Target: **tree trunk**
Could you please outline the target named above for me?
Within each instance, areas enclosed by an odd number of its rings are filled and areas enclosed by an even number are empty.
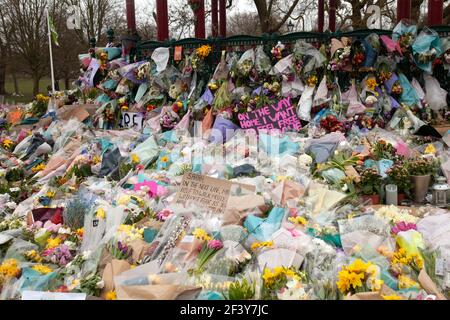
[[[258,12],[258,16],[260,21],[261,31],[263,33],[268,33],[269,31],[269,23],[270,25],[269,18],[269,13],[266,5],[266,1],[264,0],[254,0],[254,2]]]
[[[40,77],[37,75],[33,75],[33,94],[36,95],[40,92],[39,91]]]
[[[14,86],[14,93],[19,94],[20,92],[19,85],[16,73],[14,70],[12,73],[13,82]]]
[[[3,60],[0,64],[0,95],[6,95],[6,65]]]
[[[70,79],[67,77],[65,77],[64,80],[65,90],[69,90],[70,88]]]

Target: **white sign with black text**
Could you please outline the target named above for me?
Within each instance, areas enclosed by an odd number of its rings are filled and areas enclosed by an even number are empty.
[[[123,128],[137,128],[138,130],[142,130],[144,125],[145,118],[144,117],[141,113],[123,112],[122,111],[120,126]]]

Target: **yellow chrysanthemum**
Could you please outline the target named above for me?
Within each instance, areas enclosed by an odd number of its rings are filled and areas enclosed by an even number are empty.
[[[115,291],[110,291],[106,293],[105,298],[107,300],[117,300],[117,295]]]
[[[46,248],[48,249],[52,249],[57,247],[61,244],[62,240],[61,239],[57,237],[58,238],[51,238],[47,239],[47,244]]]
[[[0,266],[0,276],[2,276],[8,278],[12,278],[17,277],[20,273],[20,269],[18,265],[18,261],[14,259],[8,259],[3,262]]]
[[[208,241],[212,240],[212,239],[205,230],[200,228],[196,228],[193,233],[193,236],[197,239],[203,241]]]
[[[44,275],[45,275],[52,272],[53,271],[50,267],[40,264],[32,267],[32,269]]]
[[[196,55],[202,59],[208,57],[212,50],[212,47],[208,45],[202,45],[202,46],[196,49]]]

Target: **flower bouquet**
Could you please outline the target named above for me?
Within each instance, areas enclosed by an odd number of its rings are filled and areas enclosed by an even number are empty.
[[[371,262],[365,262],[360,259],[356,259],[350,264],[342,267],[341,271],[339,271],[337,286],[343,295],[353,295],[357,293],[375,291],[380,291],[383,281],[379,279],[380,273],[379,267]]]

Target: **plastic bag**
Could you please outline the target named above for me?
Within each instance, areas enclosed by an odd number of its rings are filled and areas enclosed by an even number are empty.
[[[432,76],[428,75],[424,75],[425,87],[426,92],[425,99],[429,105],[432,110],[437,111],[447,107],[447,91],[442,88],[436,78]]]
[[[255,59],[255,67],[258,73],[263,74],[269,73],[269,72],[271,68],[271,62],[269,57],[265,54],[263,46],[259,46],[256,48]]]
[[[301,97],[298,104],[297,110],[297,114],[299,118],[306,121],[310,121],[311,119],[311,110],[313,102],[313,96],[315,89],[315,87],[307,86]]]

